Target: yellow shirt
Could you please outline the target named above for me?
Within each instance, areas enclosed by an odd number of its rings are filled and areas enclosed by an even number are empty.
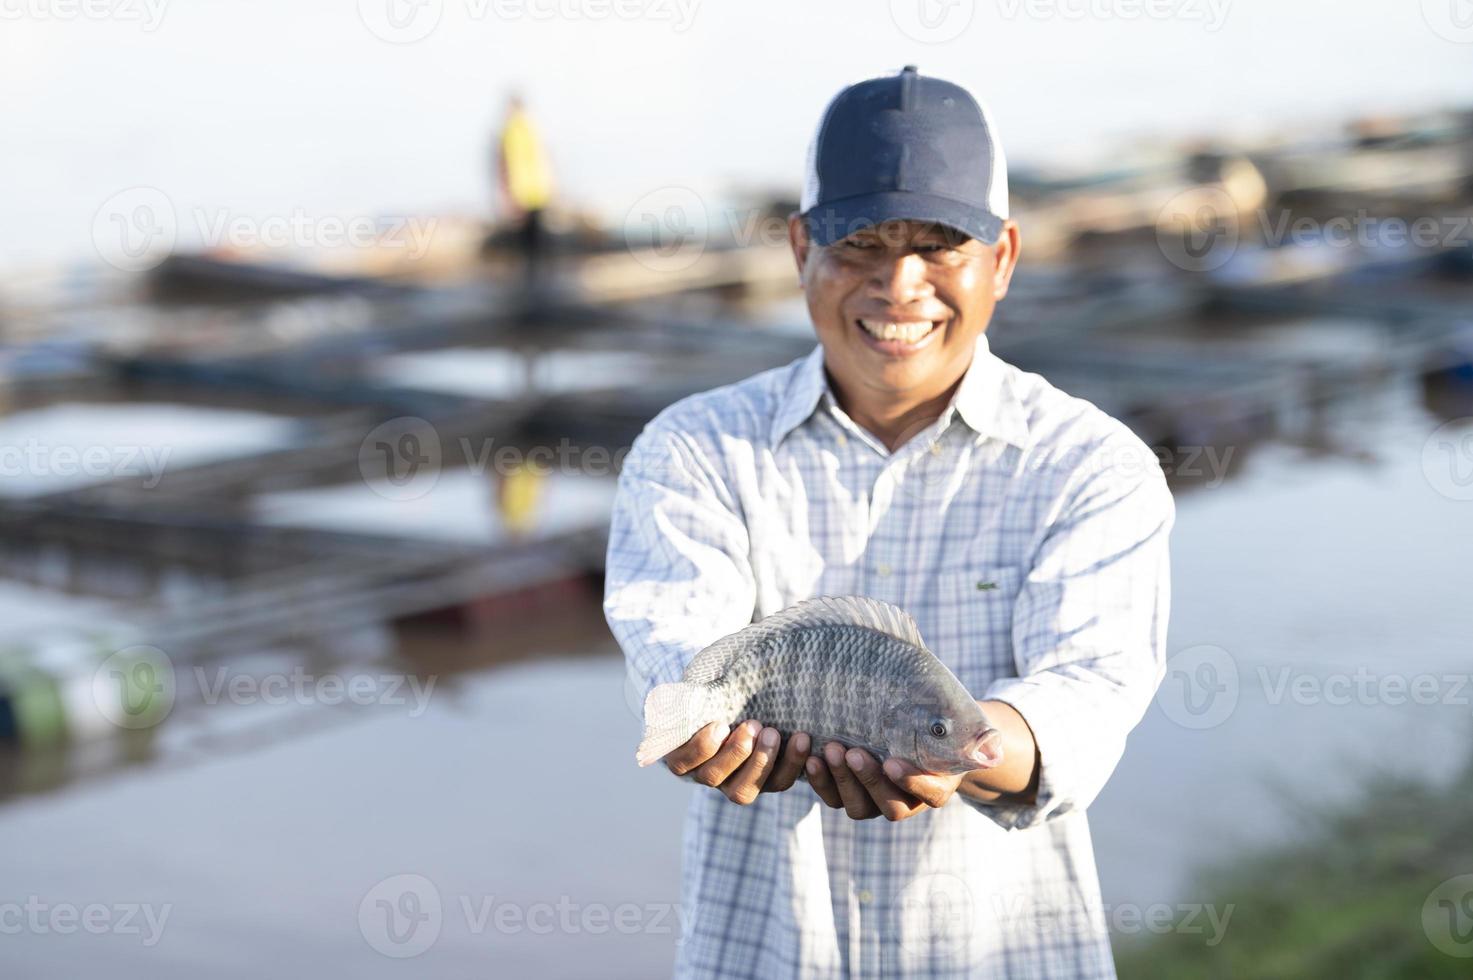
[[[516,111],[509,116],[502,133],[501,150],[507,191],[513,203],[522,210],[534,210],[546,207],[552,197],[552,175],[541,141],[526,112]]]

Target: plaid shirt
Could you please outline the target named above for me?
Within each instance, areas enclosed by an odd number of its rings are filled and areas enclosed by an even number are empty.
[[[697,788],[687,817],[682,898],[690,924],[676,958],[680,977],[1001,977],[1090,978],[1115,976],[1085,810],[1107,780],[1163,676],[1169,599],[1167,540],[1175,509],[1155,456],[1124,424],[993,356],[983,335],[956,395],[942,416],[892,453],[842,412],[827,385],[821,348],[785,367],[679,401],[652,420],[631,449],[621,477],[608,550],[605,613],[640,689],[679,679],[686,663],[706,644],[808,596],[861,594],[892,602],[912,613],[926,642],[977,698],[1008,701],[1027,719],[1041,754],[1040,788],[1035,805],[985,805],[962,798],[902,822],[856,821],[822,804],[805,782],[742,808],[711,789]]]

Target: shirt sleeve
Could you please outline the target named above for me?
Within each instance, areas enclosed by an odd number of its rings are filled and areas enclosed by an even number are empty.
[[[625,459],[614,504],[606,563],[604,610],[608,624],[625,655],[631,678],[641,686],[640,699],[655,685],[679,680],[687,663],[706,645],[751,623],[756,597],[746,526],[731,492],[693,438],[656,420],[638,437]]]
[[[1043,535],[1013,608],[1012,637],[1017,675],[990,684],[983,698],[1012,704],[1030,726],[1038,748],[1040,763],[1038,793],[1034,805],[965,801],[1007,829],[1022,829],[1086,807],[1099,793],[1121,757],[1128,734],[1142,718],[1164,675],[1170,595],[1168,537],[1175,515],[1174,502],[1154,458],[1147,473],[1124,476],[1118,467],[1099,466],[1076,486],[1058,520]],[[1145,447],[1130,452],[1138,460]]]

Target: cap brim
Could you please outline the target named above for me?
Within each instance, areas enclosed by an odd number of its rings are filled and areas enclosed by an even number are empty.
[[[932,222],[946,226],[989,244],[997,242],[1001,234],[1003,219],[986,210],[948,198],[905,191],[888,191],[852,197],[817,205],[802,214],[811,238],[817,245],[830,245],[858,231],[891,220],[906,220]]]

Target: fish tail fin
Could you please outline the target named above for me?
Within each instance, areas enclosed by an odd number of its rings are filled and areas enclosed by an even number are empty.
[[[704,685],[684,682],[660,684],[652,689],[646,697],[644,711],[645,726],[643,739],[638,748],[636,758],[641,767],[652,764],[687,741],[711,720],[707,703],[707,689]]]

